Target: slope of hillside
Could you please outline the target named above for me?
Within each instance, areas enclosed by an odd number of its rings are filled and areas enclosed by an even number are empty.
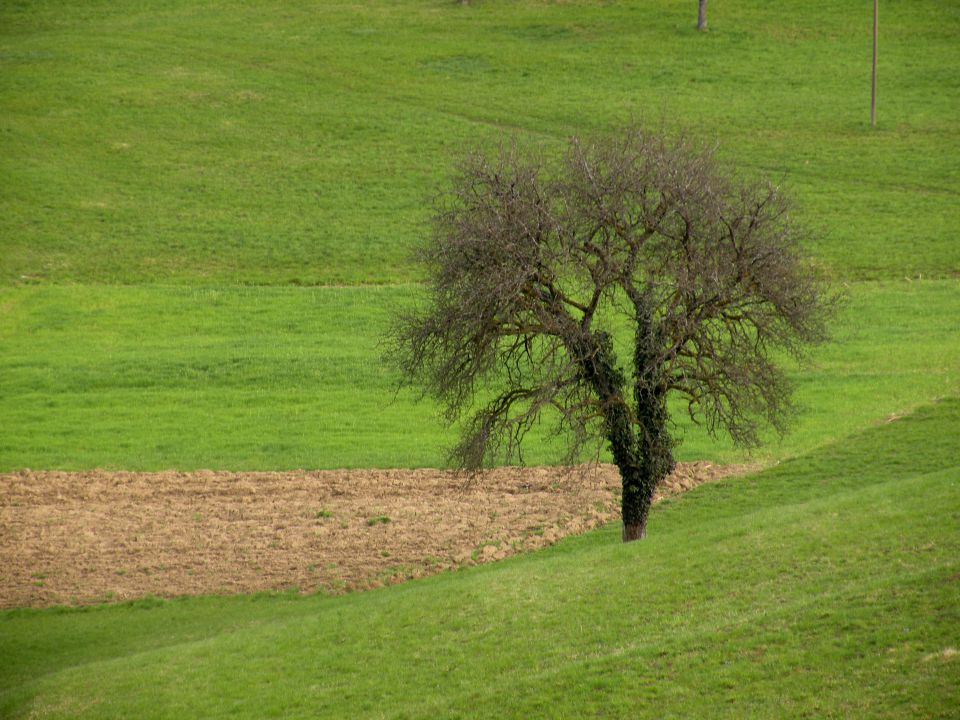
[[[960,9],[938,0],[885,3],[881,21],[879,126],[868,127],[871,16],[867,2],[711,3],[710,34],[695,33],[692,3],[527,0],[343,2],[41,0],[0,4],[0,469],[282,470],[296,468],[438,466],[452,434],[379,363],[378,339],[393,308],[416,300],[420,275],[408,257],[430,214],[430,199],[463,148],[510,134],[555,147],[570,135],[640,118],[713,137],[745,173],[781,181],[797,200],[795,215],[817,231],[808,246],[817,265],[850,295],[831,344],[818,350],[812,366],[792,369],[800,412],[793,435],[767,446],[761,459],[779,464],[756,476],[706,487],[656,509],[648,540],[623,547],[613,527],[487,567],[346,597],[267,595],[154,600],[86,609],[0,612],[0,717],[898,717],[950,717],[960,703],[960,400],[960,242],[960,74]],[[744,456],[680,421],[680,459],[741,460]],[[530,463],[556,458],[543,438],[530,447]]]
[[[648,540],[623,546],[612,527],[524,557],[383,590],[338,598],[278,596],[150,601],[78,611],[10,611],[0,614],[0,712],[9,717],[553,717],[950,717],[960,699],[960,534],[960,399],[947,399],[753,476],[704,486],[655,509]]]
[[[322,284],[390,283],[418,278],[406,255],[429,213],[429,200],[463,146],[511,132],[555,145],[573,133],[608,127],[635,116],[687,127],[721,142],[722,152],[745,169],[786,183],[799,196],[798,210],[824,233],[812,249],[834,272],[847,278],[956,277],[960,270],[960,249],[953,239],[960,217],[957,45],[960,34],[958,11],[934,0],[893,3],[884,8],[878,129],[869,128],[871,16],[862,3],[744,2],[711,8],[710,34],[696,33],[690,7],[671,1],[603,3],[486,0],[465,5],[447,0],[350,3],[219,2],[205,5],[179,0],[156,5],[119,0],[108,2],[3,3],[0,13],[0,283]]]

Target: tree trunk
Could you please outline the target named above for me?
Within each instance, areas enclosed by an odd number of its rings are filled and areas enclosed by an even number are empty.
[[[623,504],[624,542],[645,537],[647,519],[655,492],[673,469],[672,442],[667,429],[668,415],[666,400],[667,392],[658,355],[660,344],[650,300],[640,293],[630,293],[636,316],[636,330],[634,356],[634,412],[639,428],[636,432],[636,465],[628,470],[620,467],[624,485]]]
[[[636,416],[642,427],[635,435],[635,449],[628,453],[618,453],[611,443],[622,479],[622,513],[624,526],[623,541],[627,542],[645,537],[648,517],[656,490],[673,469],[672,443],[666,429],[667,416],[665,394],[645,393],[642,401],[637,403]]]
[[[708,0],[699,0],[697,29],[702,32],[707,31],[707,4]]]
[[[642,461],[631,467],[619,466],[622,483],[622,493],[623,542],[628,542],[644,538],[646,534],[646,527],[654,491],[656,486],[647,481],[643,476]]]
[[[623,541],[627,542],[645,537],[648,517],[656,490],[673,469],[672,443],[667,432],[667,417],[665,393],[637,389],[636,417],[641,426],[640,431],[631,433],[634,438],[633,447],[618,449],[611,435],[611,447],[622,478],[622,491]]]
[[[645,537],[648,516],[656,489],[673,468],[672,445],[667,430],[666,391],[658,381],[660,368],[655,365],[656,335],[647,303],[639,296],[633,299],[637,310],[637,334],[634,360],[636,372],[634,395],[636,410],[632,414],[625,397],[626,382],[622,372],[617,368],[612,340],[608,334],[602,332],[573,339],[568,343],[582,369],[583,377],[592,387],[603,407],[606,434],[615,463],[620,471],[622,486],[623,541],[628,542]],[[634,417],[639,421],[640,431],[635,428]]]
[[[644,524],[636,524],[630,525],[624,524],[622,538],[624,543],[646,538],[646,524],[644,520]]]

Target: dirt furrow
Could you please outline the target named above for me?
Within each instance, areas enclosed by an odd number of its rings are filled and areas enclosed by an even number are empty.
[[[0,475],[0,607],[75,605],[156,596],[289,590],[337,592],[375,587],[532,550],[618,519],[619,476],[613,466],[562,468],[502,468],[471,482],[453,473],[435,470],[379,470],[259,472],[19,472]],[[699,484],[744,471],[744,467],[695,463],[679,465],[662,494],[681,492]]]

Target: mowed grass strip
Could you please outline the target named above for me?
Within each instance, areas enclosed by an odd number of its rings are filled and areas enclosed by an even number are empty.
[[[119,1],[4,3],[0,17],[0,282],[328,284],[409,282],[420,277],[407,255],[429,215],[429,201],[463,147],[511,133],[555,147],[573,133],[601,129],[635,118],[694,128],[746,171],[784,182],[798,198],[798,213],[822,231],[811,248],[834,273],[855,278],[956,277],[960,270],[960,247],[953,238],[960,221],[960,129],[956,65],[960,11],[935,0],[894,3],[884,9],[878,129],[869,128],[871,16],[861,3],[747,2],[711,8],[710,33],[696,33],[690,7],[665,0],[626,3],[403,0],[376,3],[168,2],[159,5]]]
[[[623,546],[616,527],[563,542],[552,549],[484,568],[440,576],[380,591],[337,598],[282,596],[151,601],[76,611],[10,611],[0,614],[0,711],[8,717],[288,717],[807,717],[948,718],[960,700],[959,605],[960,579],[960,399],[946,399],[753,476],[705,486],[655,508],[648,539]]]
[[[0,289],[0,345],[0,470],[106,468],[128,470],[194,469],[267,470],[355,467],[409,467],[441,465],[455,434],[428,400],[421,402],[415,389],[398,390],[399,378],[382,357],[380,339],[395,309],[418,301],[417,288],[211,288],[73,286]],[[755,459],[771,459],[794,455],[960,388],[960,336],[953,331],[960,312],[960,286],[956,281],[900,282],[851,285],[849,303],[835,326],[836,341],[816,350],[809,367],[794,368],[799,414],[793,432],[781,441],[774,437]],[[744,458],[724,441],[714,441],[684,419],[684,407],[675,406],[680,459],[738,460]],[[549,418],[529,444],[525,459],[533,464],[560,460],[560,445],[547,440]]]

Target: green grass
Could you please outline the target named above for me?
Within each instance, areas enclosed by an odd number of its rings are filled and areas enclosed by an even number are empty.
[[[762,452],[782,458],[956,388],[957,335],[948,319],[957,312],[960,214],[960,127],[954,67],[959,11],[934,2],[898,3],[884,9],[880,126],[867,127],[867,20],[856,2],[772,7],[759,1],[712,9],[710,34],[694,33],[688,10],[672,3],[435,2],[355,5],[327,2],[293,8],[279,3],[6,3],[0,14],[0,468],[274,468],[438,465],[451,438],[426,406],[403,394],[389,404],[395,379],[377,362],[377,340],[395,303],[406,301],[419,274],[407,258],[429,215],[429,199],[463,146],[508,132],[548,144],[634,116],[692,127],[721,141],[722,152],[747,170],[781,178],[797,197],[799,218],[822,232],[809,248],[836,282],[853,282],[854,307],[840,324],[837,346],[822,349],[819,369],[797,373],[803,412],[793,437]],[[681,422],[682,457],[740,458]],[[549,461],[559,454],[535,441],[526,460]],[[859,284],[922,276],[941,284]]]
[[[638,117],[718,138],[722,154],[746,171],[780,180],[797,199],[796,216],[819,232],[809,248],[824,271],[851,294],[831,345],[816,350],[813,367],[793,370],[801,412],[794,433],[760,452],[776,466],[753,478],[706,487],[656,510],[648,540],[622,547],[613,527],[504,564],[345,598],[270,596],[153,601],[91,609],[0,612],[0,717],[948,717],[960,703],[958,568],[960,413],[960,385],[960,201],[960,9],[940,0],[890,0],[881,10],[879,126],[869,129],[870,8],[862,1],[712,4],[709,35],[693,32],[693,3],[400,0],[372,3],[11,1],[0,4],[0,468],[245,469],[437,465],[452,436],[410,392],[393,396],[394,377],[378,361],[377,340],[393,307],[413,300],[420,274],[407,255],[429,218],[429,200],[464,146],[510,133],[546,145]],[[681,459],[739,460],[741,454],[681,422]],[[536,441],[526,459],[538,463],[556,456]]]
[[[420,403],[412,390],[396,393],[398,378],[381,360],[378,342],[393,307],[414,301],[415,288],[194,288],[170,287],[44,286],[0,290],[0,427],[0,471],[22,468],[90,469],[96,467],[137,470],[217,468],[240,470],[359,467],[410,467],[439,465],[454,438],[429,401]],[[900,282],[851,285],[850,302],[836,328],[836,342],[819,349],[810,367],[795,371],[801,413],[793,432],[781,441],[773,439],[758,458],[792,456],[929,399],[960,391],[960,335],[954,331],[960,312],[960,285],[955,281]],[[739,460],[743,455],[682,421],[677,432],[685,439],[677,454],[683,459]],[[541,439],[531,443],[528,462],[558,461],[560,449]],[[674,407],[674,415],[681,422],[683,407]]]
[[[426,407],[404,394],[390,404],[394,379],[376,362],[378,338],[391,307],[409,297],[419,273],[407,258],[429,215],[429,199],[464,145],[509,133],[548,144],[636,116],[690,127],[721,142],[722,152],[748,171],[782,179],[797,197],[799,219],[822,231],[809,249],[836,282],[853,282],[854,309],[842,321],[836,346],[822,350],[819,369],[797,374],[803,413],[794,436],[763,451],[765,457],[785,457],[956,388],[957,333],[948,319],[957,309],[960,137],[956,76],[958,11],[935,2],[895,3],[884,8],[880,127],[867,127],[868,18],[858,3],[776,5],[757,1],[712,9],[710,34],[693,32],[689,9],[673,3],[397,2],[360,6],[327,2],[295,7],[262,0],[256,3],[5,3],[0,14],[0,468],[246,468],[440,465],[451,437]],[[682,457],[739,458],[726,446],[681,423]],[[559,454],[535,441],[526,460],[549,461]],[[859,284],[924,276],[942,284]]]
[[[634,116],[688,126],[721,142],[722,151],[747,170],[781,179],[796,193],[802,217],[825,232],[812,249],[833,271],[851,278],[956,277],[960,270],[960,202],[960,79],[955,71],[960,43],[960,9],[936,0],[887,3],[883,12],[879,128],[869,129],[870,15],[860,2],[772,4],[758,0],[711,8],[711,33],[695,33],[689,7],[677,2],[477,2],[465,7],[450,0],[356,3],[178,2],[156,4],[121,2],[6,2],[0,14],[0,282],[337,284],[409,282],[420,276],[406,256],[428,216],[428,201],[463,145],[509,132],[555,145],[574,132],[608,127]]]
[[[621,546],[614,528],[565,541],[548,551],[379,591],[336,598],[289,595],[145,602],[80,610],[10,611],[0,614],[0,713],[9,717],[257,717],[797,717],[948,718],[960,701],[960,602],[960,399],[948,399],[747,478],[702,487],[655,509],[647,541]]]

